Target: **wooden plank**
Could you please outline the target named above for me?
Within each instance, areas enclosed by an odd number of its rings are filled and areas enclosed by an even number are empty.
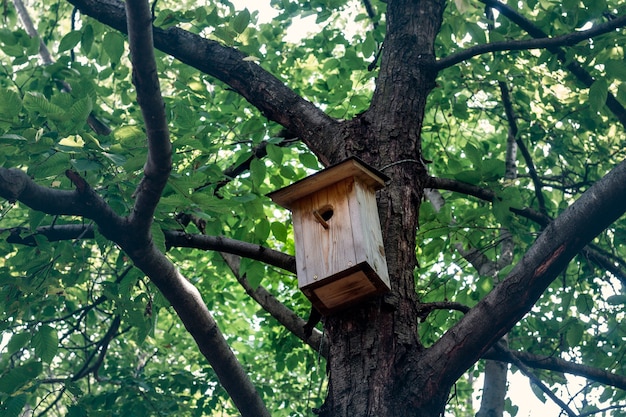
[[[348,179],[299,200],[293,207],[293,217],[298,219],[299,226],[294,231],[296,242],[296,254],[299,274],[298,281],[301,288],[323,280],[356,264],[356,259],[353,245],[348,200],[346,196],[347,189],[352,180]],[[328,228],[324,227],[316,218],[312,212],[331,205],[333,209],[333,216],[327,221]]]
[[[389,179],[386,175],[375,169],[356,157],[352,157],[344,161],[294,183],[286,187],[268,194],[268,196],[277,204],[291,210],[294,202],[306,196],[350,177],[356,177],[365,184],[375,190],[383,188]]]
[[[355,197],[350,199],[350,209],[352,221],[352,229],[357,263],[367,262],[385,285],[390,289],[390,284],[387,265],[376,200],[374,193],[356,180],[354,190]]]

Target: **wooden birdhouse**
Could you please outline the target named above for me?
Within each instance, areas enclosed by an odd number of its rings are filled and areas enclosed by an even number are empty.
[[[339,310],[373,295],[388,291],[390,285],[375,195],[375,191],[384,187],[388,177],[354,157],[267,195],[276,203],[291,210],[295,235],[297,272],[299,287],[321,313],[326,314]]]

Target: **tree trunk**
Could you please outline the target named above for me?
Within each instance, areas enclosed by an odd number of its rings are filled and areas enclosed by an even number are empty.
[[[507,380],[508,364],[502,362],[491,360],[487,360],[485,364],[485,377],[481,399],[480,411],[476,415],[476,417],[502,417],[504,413],[505,400],[507,389]]]
[[[384,46],[377,86],[370,109],[347,124],[343,131],[347,155],[357,155],[390,176],[391,180],[379,196],[379,210],[392,289],[391,293],[364,305],[326,318],[326,331],[330,341],[328,398],[319,412],[321,416],[438,416],[444,407],[449,387],[436,387],[444,395],[424,395],[427,376],[417,376],[412,361],[417,361],[423,348],[417,337],[417,305],[414,271],[416,266],[415,245],[419,208],[423,193],[426,171],[422,161],[420,135],[427,97],[435,82],[433,43],[441,22],[444,5],[441,1],[423,1],[402,0],[388,3],[387,17],[388,33]],[[422,404],[420,398],[429,398],[428,404]]]

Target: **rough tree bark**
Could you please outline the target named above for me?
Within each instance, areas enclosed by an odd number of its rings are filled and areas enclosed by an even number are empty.
[[[298,135],[325,164],[335,163],[352,154],[382,170],[392,178],[387,188],[379,194],[379,209],[392,287],[391,293],[355,308],[327,317],[329,393],[318,414],[325,417],[354,416],[407,416],[436,417],[443,412],[452,384],[528,312],[540,295],[577,252],[626,211],[626,163],[622,163],[547,226],[542,235],[504,281],[472,309],[434,345],[426,349],[418,339],[419,302],[415,290],[415,248],[419,209],[425,185],[444,184],[428,177],[422,157],[420,136],[428,94],[435,86],[436,72],[444,66],[435,60],[434,45],[446,4],[445,0],[387,0],[387,32],[376,89],[369,110],[350,121],[336,122],[236,51],[176,28],[153,30],[155,46],[226,83],[260,109],[264,115]],[[69,173],[78,190],[74,192],[44,189],[36,186],[19,171],[0,169],[0,196],[46,211],[91,217],[100,225],[110,226],[105,236],[118,243],[166,295],[244,415],[269,415],[258,396],[247,384],[245,393],[234,385],[248,379],[235,361],[197,291],[152,244],[149,229],[153,210],[169,170],[167,127],[157,127],[166,117],[158,116],[148,137],[155,152],[151,151],[133,214],[125,219],[115,215],[76,174]],[[83,12],[121,31],[127,31],[123,4],[114,0],[68,0]],[[147,73],[136,74],[135,80],[153,83],[156,69],[150,67]],[[149,29],[150,20],[144,4],[139,23]],[[141,105],[156,108],[163,105],[143,101]],[[147,125],[154,114],[145,112]],[[576,226],[584,223],[587,227],[582,231]],[[139,233],[128,234],[128,226]]]

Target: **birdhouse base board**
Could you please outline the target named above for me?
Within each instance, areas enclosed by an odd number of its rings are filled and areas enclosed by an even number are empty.
[[[339,311],[375,295],[389,291],[388,283],[383,282],[370,265],[366,263],[362,263],[351,268],[339,274],[324,279],[319,282],[300,288],[320,313],[324,315]]]

